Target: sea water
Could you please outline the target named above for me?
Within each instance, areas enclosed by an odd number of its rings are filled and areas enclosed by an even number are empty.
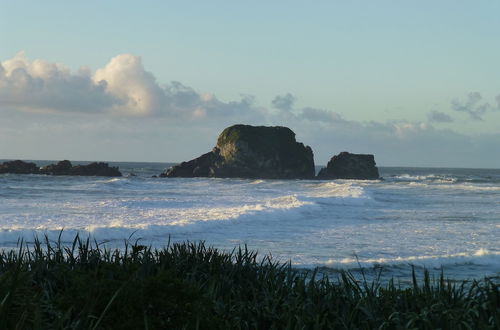
[[[83,237],[90,236],[107,247],[121,248],[126,240],[160,248],[173,241],[203,241],[208,245],[230,251],[244,245],[262,255],[270,254],[277,260],[291,263],[295,268],[319,268],[328,275],[344,269],[356,273],[376,274],[385,278],[410,278],[412,269],[427,270],[457,279],[479,279],[486,276],[496,278],[500,277],[500,169],[395,168],[383,167],[379,169],[383,179],[370,181],[352,180],[262,180],[206,178],[154,178],[170,164],[148,163],[109,163],[119,167],[125,176],[120,178],[0,174],[0,248],[14,248],[21,237],[26,242],[33,242],[35,236],[59,239],[69,244],[78,232]],[[53,162],[34,161],[40,165]]]

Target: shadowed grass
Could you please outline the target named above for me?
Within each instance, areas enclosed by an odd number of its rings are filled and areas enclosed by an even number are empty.
[[[383,286],[378,282],[357,281],[351,274],[344,272],[335,280],[324,277],[317,279],[316,271],[305,273],[293,269],[289,263],[278,263],[268,256],[258,259],[257,254],[244,247],[226,253],[199,243],[174,243],[160,250],[137,244],[126,244],[121,251],[103,248],[89,239],[84,240],[77,236],[71,245],[63,246],[60,241],[38,240],[29,248],[21,241],[17,250],[5,250],[0,253],[0,329],[334,329],[498,329],[500,325],[500,294],[498,285],[488,280],[458,283],[446,280],[443,275],[438,279],[431,279],[427,272],[419,282],[414,274],[412,287],[401,287],[392,281]]]

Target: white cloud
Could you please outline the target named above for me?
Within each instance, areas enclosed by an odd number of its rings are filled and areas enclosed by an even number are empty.
[[[127,54],[122,54],[114,57],[103,67],[92,73],[90,69],[83,67],[74,74],[64,65],[43,60],[30,61],[22,51],[11,59],[4,61],[0,66],[0,106],[7,106],[14,109],[26,111],[61,112],[106,113],[122,116],[169,116],[174,120],[206,120],[221,116],[225,118],[235,116],[246,118],[259,115],[259,108],[255,107],[253,97],[243,96],[239,101],[223,102],[209,94],[200,94],[192,88],[176,81],[161,87],[152,73],[145,70],[140,57]]]
[[[113,111],[133,115],[150,115],[161,110],[166,103],[166,95],[164,90],[159,87],[153,74],[144,70],[140,57],[127,54],[123,54],[112,58],[108,64],[103,68],[96,70],[93,80],[96,84],[104,84],[106,87],[106,92],[111,95],[122,101],[122,102],[113,105]]]
[[[13,107],[21,110],[38,111],[80,111],[87,112],[104,111],[114,104],[119,103],[117,99],[105,92],[106,82],[95,83],[86,70],[81,70],[75,74],[71,74],[69,69],[62,65],[41,60],[29,61],[22,51],[9,60],[0,63],[0,105]]]

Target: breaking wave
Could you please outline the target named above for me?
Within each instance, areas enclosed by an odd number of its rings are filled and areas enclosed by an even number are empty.
[[[403,265],[409,265],[422,268],[437,269],[448,266],[467,265],[481,265],[479,266],[494,265],[500,267],[500,251],[491,251],[481,248],[475,251],[440,255],[430,255],[412,256],[388,258],[358,258],[352,257],[348,258],[344,258],[337,260],[331,259],[326,262],[324,266],[341,269],[363,268],[386,267],[391,267]]]

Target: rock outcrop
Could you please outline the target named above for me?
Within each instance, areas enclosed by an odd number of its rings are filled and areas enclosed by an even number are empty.
[[[197,158],[170,168],[159,176],[164,177],[227,177],[279,179],[313,178],[315,173],[312,148],[296,141],[294,132],[286,127],[275,127],[240,125],[235,125],[225,129],[219,136],[216,145],[213,150]]]
[[[379,179],[379,173],[373,155],[369,154],[354,154],[347,152],[343,152],[331,158],[326,168],[322,168],[318,174],[317,179],[355,179],[364,180]]]
[[[62,161],[61,161],[56,164],[51,164],[40,168],[40,172],[41,174],[54,175],[71,175],[72,163],[68,160],[64,160]]]
[[[34,174],[57,175],[91,176],[97,176],[118,177],[122,176],[122,174],[117,167],[111,167],[106,163],[98,162],[94,162],[87,165],[81,165],[73,166],[70,161],[66,160],[61,161],[55,164],[48,165],[40,168],[35,164],[17,160],[15,161],[7,161],[0,165],[0,173],[23,174]]]
[[[199,157],[189,161],[181,163],[168,169],[159,176],[161,177],[215,177],[216,169],[216,164],[222,163],[222,159],[217,148],[214,148],[212,151],[202,155]]]
[[[0,174],[6,173],[17,174],[36,174],[40,171],[39,170],[38,166],[34,163],[21,161],[22,160],[16,160],[12,161],[7,161],[1,164],[0,165]]]
[[[81,165],[73,166],[70,171],[70,175],[83,176],[96,176],[117,177],[121,177],[122,173],[119,171],[118,167],[110,167],[107,163],[101,162],[94,162],[87,165]]]

